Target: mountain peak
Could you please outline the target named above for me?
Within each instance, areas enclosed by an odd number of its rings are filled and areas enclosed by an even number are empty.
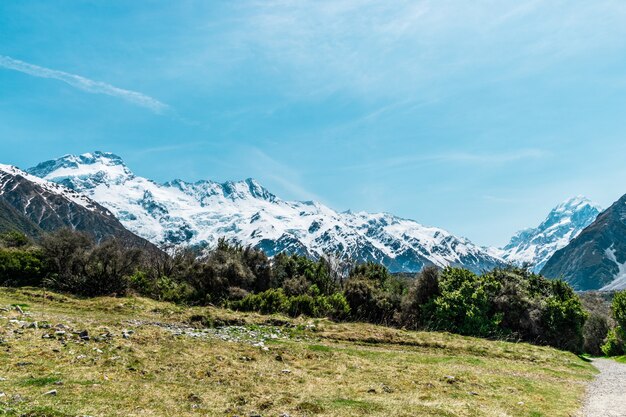
[[[538,227],[523,230],[517,233],[501,251],[503,259],[516,264],[529,264],[533,266],[534,271],[539,272],[554,253],[565,246],[596,219],[601,210],[599,206],[587,198],[579,195],[568,199],[554,207]]]
[[[599,211],[601,210],[600,206],[590,200],[586,197],[582,195],[577,195],[579,196],[572,197],[564,201],[554,208],[552,211],[556,213],[561,212],[565,212],[575,210],[580,210],[587,206],[596,210]]]
[[[122,158],[115,154],[108,152],[97,151],[78,155],[69,154],[57,159],[43,162],[28,170],[29,173],[41,178],[63,184],[68,187],[79,191],[92,188],[102,183],[123,183],[128,179],[134,177],[133,173],[127,168]]]

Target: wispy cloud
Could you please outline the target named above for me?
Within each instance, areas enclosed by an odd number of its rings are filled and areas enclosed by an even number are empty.
[[[542,159],[550,154],[543,149],[521,149],[509,152],[492,153],[451,152],[436,154],[431,154],[413,155],[384,158],[371,163],[360,164],[343,167],[341,170],[352,171],[378,169],[389,169],[400,168],[420,163],[425,163],[429,162],[438,163],[453,163],[489,165],[500,165],[525,160]]]
[[[279,185],[286,191],[293,195],[297,200],[311,200],[323,202],[322,198],[306,189],[300,182],[299,177],[299,172],[273,158],[259,148],[249,148],[251,159],[250,166],[257,169],[261,173],[263,177],[272,181]]]
[[[8,56],[4,56],[0,55],[0,67],[21,72],[32,76],[58,80],[78,89],[91,93],[107,95],[119,98],[139,106],[147,108],[158,114],[165,112],[169,106],[152,97],[139,92],[124,89],[102,82],[89,79],[82,76],[39,66],[15,59]]]

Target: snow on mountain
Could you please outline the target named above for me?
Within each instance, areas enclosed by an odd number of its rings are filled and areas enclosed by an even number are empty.
[[[56,183],[47,181],[39,177],[32,175],[13,166],[0,164],[0,196],[9,191],[4,187],[16,176],[21,177],[28,181],[36,184],[46,191],[54,194],[58,194],[79,205],[91,211],[95,211],[98,207],[94,203],[94,202],[82,194],[72,189],[63,186]]]
[[[75,230],[86,232],[98,241],[112,237],[116,237],[126,244],[154,251],[159,251],[154,245],[127,230],[108,209],[75,190],[70,189],[58,183],[50,182],[20,170],[16,167],[5,165],[0,165],[0,216],[3,230],[18,230],[34,238],[45,232],[50,232],[63,228],[71,228]]]
[[[495,256],[499,256],[509,262],[520,265],[525,264],[532,265],[534,271],[539,272],[556,251],[568,245],[580,232],[594,221],[600,212],[601,208],[583,196],[578,196],[562,202],[550,212],[548,216],[538,227],[526,229],[518,232],[504,248],[489,253]]]
[[[190,182],[175,180],[162,184],[134,175],[119,157],[109,153],[95,152],[77,156],[68,155],[56,160],[44,162],[29,170],[31,174],[66,186],[93,199],[109,209],[128,229],[162,247],[185,245],[214,245],[220,237],[261,248],[271,256],[284,250],[316,257],[325,253],[335,253],[360,261],[373,261],[383,263],[393,271],[416,271],[427,265],[461,265],[476,271],[502,265],[502,261],[466,239],[457,237],[442,229],[423,226],[415,222],[384,213],[339,213],[317,202],[286,201],[279,198],[252,179],[236,182],[219,183],[211,181]]]

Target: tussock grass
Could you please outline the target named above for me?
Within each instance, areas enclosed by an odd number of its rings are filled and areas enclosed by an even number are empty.
[[[296,319],[235,312],[214,308],[188,308],[141,298],[111,298],[81,299],[59,294],[49,294],[45,301],[39,289],[0,289],[0,308],[17,304],[28,305],[26,318],[14,310],[0,313],[0,377],[5,378],[0,383],[0,414],[19,416],[246,416],[255,413],[265,416],[278,416],[283,413],[293,416],[572,416],[579,407],[585,384],[593,375],[593,367],[574,355],[549,348],[477,339],[443,333],[412,332],[359,323],[335,323],[325,320]],[[61,342],[55,339],[41,339],[46,329],[19,329],[10,319],[64,324],[75,330],[87,330],[93,336],[109,332],[115,336],[111,339]],[[202,328],[209,326],[235,326],[229,334],[263,335],[265,345],[254,346],[254,341],[231,342],[207,333],[200,337],[177,335],[175,328]],[[123,330],[135,331],[128,339],[121,337]],[[56,396],[42,394],[52,389],[58,390]],[[281,338],[270,338],[280,330]]]

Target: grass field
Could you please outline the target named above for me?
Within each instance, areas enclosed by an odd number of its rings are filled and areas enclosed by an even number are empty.
[[[140,298],[102,298],[85,300],[52,293],[45,300],[40,289],[0,289],[0,355],[0,415],[19,416],[288,416],[573,416],[578,411],[586,383],[594,374],[592,366],[574,355],[543,347],[484,340],[441,333],[411,332],[364,324],[337,324],[324,320],[297,319],[237,313],[214,308],[187,308]],[[81,340],[77,333],[87,330],[90,340]],[[18,304],[25,314],[16,310]]]

